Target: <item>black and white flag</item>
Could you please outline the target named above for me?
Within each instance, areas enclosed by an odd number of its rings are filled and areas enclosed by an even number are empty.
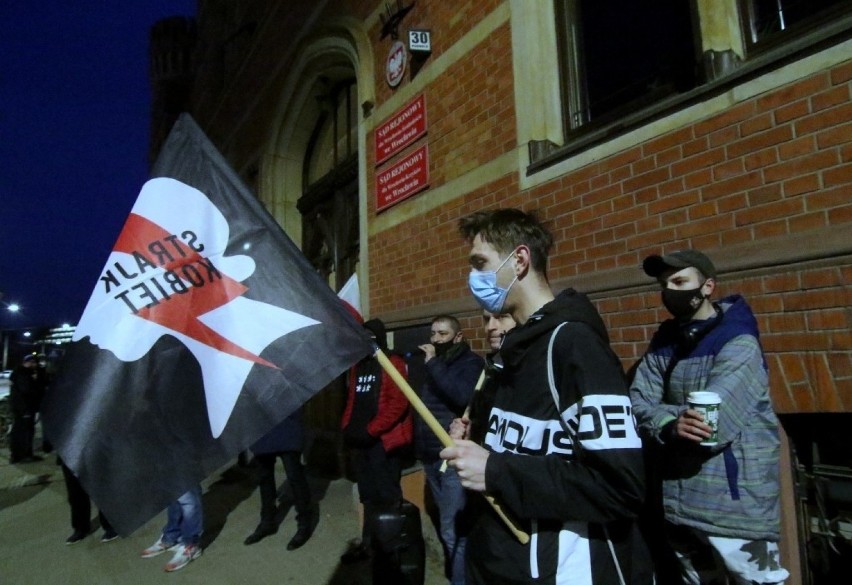
[[[117,530],[127,536],[187,490],[234,457],[359,359],[374,351],[369,339],[343,304],[186,113],[176,123],[117,240],[91,296],[43,409],[46,432],[64,461]]]

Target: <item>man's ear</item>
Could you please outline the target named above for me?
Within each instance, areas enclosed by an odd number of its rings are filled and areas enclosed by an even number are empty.
[[[526,245],[519,245],[513,253],[515,260],[515,276],[520,279],[524,277],[529,271],[531,263],[531,253],[529,249]]]
[[[704,284],[702,286],[702,291],[706,297],[710,297],[715,292],[716,284],[716,279],[711,277],[706,279]]]

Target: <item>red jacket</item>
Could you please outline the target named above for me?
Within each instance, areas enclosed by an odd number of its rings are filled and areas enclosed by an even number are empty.
[[[386,452],[412,444],[413,438],[413,417],[410,405],[407,399],[387,372],[382,369],[379,399],[377,413],[367,425],[367,432],[374,437],[379,437]],[[345,429],[348,425],[351,417],[355,394],[355,389],[357,382],[357,364],[350,369],[348,393],[346,405],[342,419],[341,428]],[[407,378],[407,365],[401,356],[390,354],[389,358],[391,362],[403,376]]]

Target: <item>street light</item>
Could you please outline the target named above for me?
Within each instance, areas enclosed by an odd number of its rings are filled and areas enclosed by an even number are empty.
[[[2,331],[3,343],[2,366],[4,370],[7,369],[8,363],[9,337],[9,332],[5,331]],[[22,308],[16,303],[5,303],[4,301],[0,301],[10,313],[18,313]]]

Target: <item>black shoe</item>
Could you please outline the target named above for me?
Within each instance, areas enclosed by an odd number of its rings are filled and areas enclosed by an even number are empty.
[[[369,546],[362,543],[352,547],[341,556],[341,562],[344,564],[352,564],[364,561],[371,558],[372,554]]]
[[[298,527],[296,533],[287,545],[287,550],[295,550],[303,546],[310,538],[313,532],[313,528],[310,526]]]
[[[251,545],[256,543],[266,537],[274,534],[277,532],[277,528],[270,527],[260,524],[251,535],[248,536],[244,541],[244,545]]]
[[[112,541],[118,538],[120,536],[114,531],[105,531],[101,538],[101,543],[107,543]]]
[[[72,535],[67,538],[65,542],[66,545],[73,545],[78,543],[84,539],[87,535],[87,533],[83,531],[79,530],[75,530]]]

